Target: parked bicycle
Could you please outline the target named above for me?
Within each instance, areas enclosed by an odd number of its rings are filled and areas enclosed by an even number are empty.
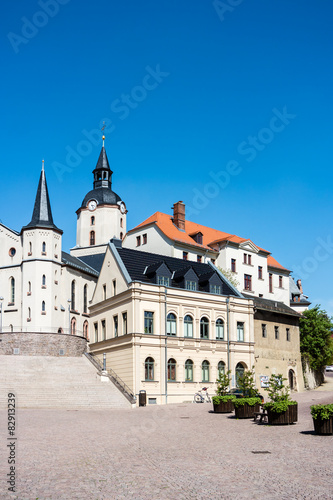
[[[198,403],[205,403],[203,402],[211,403],[211,399],[208,393],[208,389],[207,387],[203,387],[203,388],[196,393],[195,393],[193,402]]]

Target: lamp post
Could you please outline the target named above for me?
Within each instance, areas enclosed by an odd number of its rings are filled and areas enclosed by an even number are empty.
[[[71,334],[71,326],[70,313],[71,303],[71,299],[68,299],[68,310],[69,326],[69,334]]]
[[[5,298],[1,296],[0,299],[0,333],[2,333],[2,303],[4,299]]]

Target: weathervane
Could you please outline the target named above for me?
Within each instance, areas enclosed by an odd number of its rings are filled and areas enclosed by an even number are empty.
[[[104,131],[105,127],[105,121],[103,121],[103,125],[101,129],[102,133]],[[102,137],[103,141],[103,148],[104,146],[105,134],[104,136],[104,133]]]

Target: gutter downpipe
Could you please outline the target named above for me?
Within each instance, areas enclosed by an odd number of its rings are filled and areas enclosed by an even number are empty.
[[[230,297],[228,296],[226,300],[227,314],[227,370],[229,373],[230,369],[230,341],[229,322],[229,311]],[[229,383],[229,388],[230,386],[230,381]]]
[[[167,288],[165,288],[165,404],[167,404],[167,400],[168,396],[167,392],[168,386],[167,388],[168,379],[168,375],[167,356]]]

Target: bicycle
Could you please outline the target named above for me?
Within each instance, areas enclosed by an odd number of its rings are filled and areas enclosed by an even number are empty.
[[[211,399],[208,393],[208,389],[207,387],[203,387],[203,388],[196,393],[195,393],[193,402],[198,403],[205,403],[203,402],[211,403]]]

